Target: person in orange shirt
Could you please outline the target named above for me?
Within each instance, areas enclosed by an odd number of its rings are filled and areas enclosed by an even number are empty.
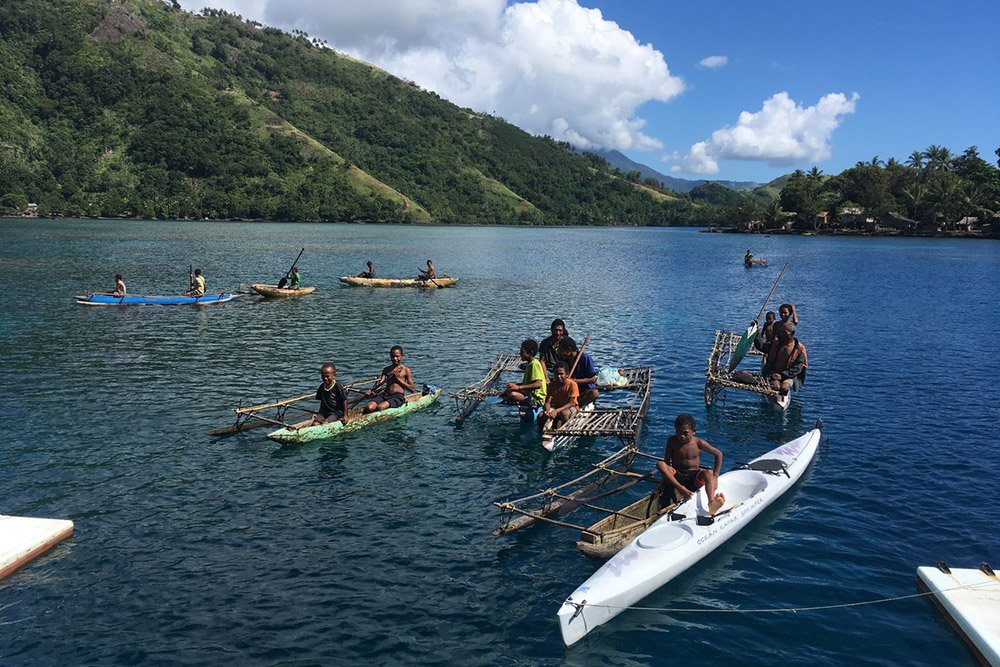
[[[572,414],[574,410],[578,410],[579,387],[576,382],[569,380],[569,365],[564,361],[560,361],[555,364],[553,380],[548,384],[546,397],[542,411],[539,415],[537,424],[540,432],[545,428],[550,420],[553,428],[557,428],[565,423]]]

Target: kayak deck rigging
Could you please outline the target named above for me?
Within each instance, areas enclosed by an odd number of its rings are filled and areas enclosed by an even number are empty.
[[[737,371],[731,368],[731,361],[743,334],[736,332],[717,330],[713,347],[708,358],[704,396],[706,405],[710,406],[725,389],[737,389],[754,393],[776,400],[781,394],[772,388],[766,379],[758,372]],[[752,347],[746,352],[747,356],[762,358],[764,354]]]

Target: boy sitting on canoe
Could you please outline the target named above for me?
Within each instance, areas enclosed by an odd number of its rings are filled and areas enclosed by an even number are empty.
[[[112,293],[112,296],[118,297],[122,297],[126,296],[127,290],[121,274],[116,274],[115,278],[116,282],[115,289]]]
[[[335,364],[327,363],[321,367],[321,374],[322,382],[318,389],[315,397],[320,403],[320,409],[314,416],[310,426],[315,426],[339,420],[346,424],[348,420],[347,415],[348,410],[346,392],[342,384],[338,383],[335,378],[336,374]]]
[[[370,279],[375,278],[376,274],[373,265],[372,261],[366,261],[367,270],[360,273],[355,277]]]
[[[365,394],[372,397],[364,409],[365,414],[402,406],[405,402],[405,394],[416,390],[410,369],[401,363],[404,355],[401,346],[395,344],[390,351],[390,365],[384,368],[381,374],[371,389],[366,390]],[[381,391],[376,394],[375,390],[381,386]]]
[[[578,407],[579,390],[577,384],[568,378],[569,367],[563,360],[555,363],[553,380],[548,384],[546,397],[542,411],[538,418],[538,426],[540,433],[544,428],[551,419],[553,428],[558,428],[564,424]]]
[[[724,493],[717,493],[717,482],[723,458],[722,453],[704,440],[695,436],[696,424],[692,415],[683,412],[675,419],[675,434],[667,438],[664,460],[657,463],[657,467],[663,478],[663,485],[666,490],[675,490],[683,500],[691,498],[701,487],[705,487],[709,503],[709,511],[712,516],[721,508],[725,501]],[[700,467],[700,456],[703,451],[710,454],[715,458],[713,471]]]
[[[419,280],[433,280],[436,276],[435,268],[429,258],[426,263],[427,265],[427,269],[418,269],[419,274],[418,277]]]
[[[596,385],[597,375],[597,369],[591,356],[584,352],[579,352],[575,340],[567,336],[560,340],[558,347],[560,355],[565,362],[571,367],[575,366],[570,379],[578,385],[579,395],[578,403],[581,409],[588,405],[593,404],[600,395]]]
[[[503,402],[533,408],[540,406],[545,402],[546,394],[546,379],[544,370],[539,360],[535,358],[538,351],[538,343],[532,339],[527,339],[522,342],[520,349],[520,357],[525,362],[524,373],[520,384],[512,382],[507,384],[501,395]]]

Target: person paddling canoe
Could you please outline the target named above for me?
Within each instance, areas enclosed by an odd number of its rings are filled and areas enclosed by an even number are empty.
[[[427,267],[426,269],[418,269],[419,274],[418,277],[419,280],[433,280],[436,276],[435,268],[430,259],[426,261]]]
[[[198,268],[191,274],[189,274],[189,290],[184,292],[184,296],[194,296],[199,297],[204,295],[206,290],[206,284],[200,268]]]

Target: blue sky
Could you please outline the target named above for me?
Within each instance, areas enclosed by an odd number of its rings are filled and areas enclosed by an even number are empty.
[[[461,105],[500,116],[535,134],[546,134],[585,147],[613,148],[666,174],[684,178],[767,181],[798,168],[833,174],[872,158],[905,160],[911,153],[937,143],[957,154],[976,144],[982,157],[994,163],[1000,142],[1000,53],[994,35],[1000,23],[998,0],[912,1],[883,0],[824,2],[709,0],[678,2],[646,0],[365,0],[216,0],[210,3],[180,0],[185,8],[196,10],[207,4],[290,31],[295,27],[327,41],[332,48],[373,63]]]

